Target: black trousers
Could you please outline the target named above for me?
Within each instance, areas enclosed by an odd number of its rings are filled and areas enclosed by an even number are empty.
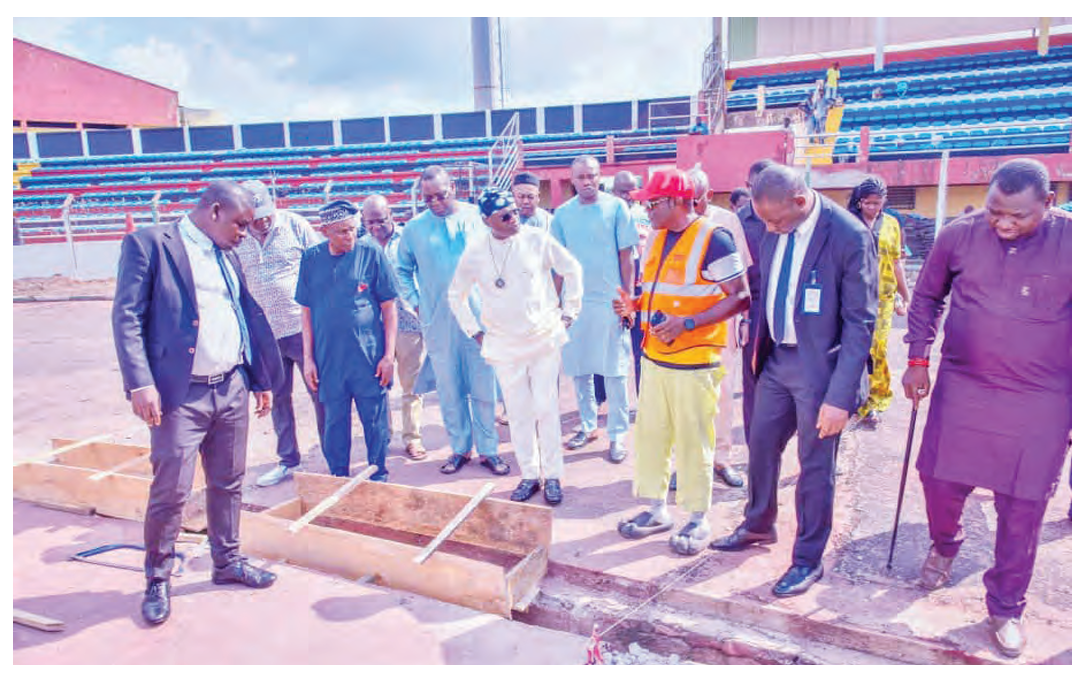
[[[749,444],[749,498],[745,511],[744,527],[753,532],[765,532],[774,525],[778,514],[777,495],[783,449],[796,432],[798,439],[798,452],[800,468],[795,497],[798,528],[793,553],[793,565],[815,566],[820,562],[832,528],[835,458],[839,435],[819,440],[816,422],[828,382],[812,382],[806,377],[796,347],[775,347],[757,381]]]
[[[238,367],[221,382],[213,385],[191,383],[184,404],[162,416],[161,425],[151,428],[151,460],[153,476],[144,526],[145,548],[145,572],[148,579],[165,580],[170,579],[175,557],[175,542],[181,526],[183,509],[191,492],[197,462],[200,455],[206,480],[206,501],[209,543],[214,566],[223,567],[239,557],[239,524],[245,468],[249,414],[248,387],[243,367]]]

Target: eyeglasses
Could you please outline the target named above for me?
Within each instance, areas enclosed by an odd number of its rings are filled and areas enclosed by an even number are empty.
[[[519,209],[513,209],[505,213],[500,216],[501,222],[507,223],[519,216]]]
[[[377,225],[382,225],[389,221],[389,218],[375,219],[363,219],[362,221],[364,226]]]
[[[647,209],[653,209],[663,203],[668,201],[670,199],[667,197],[664,197],[645,201],[644,204]]]

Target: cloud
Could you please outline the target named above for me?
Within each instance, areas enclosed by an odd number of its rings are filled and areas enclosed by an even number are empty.
[[[219,110],[235,123],[449,112],[471,110],[473,85],[469,18],[404,18],[14,19],[17,36],[179,91],[181,105]],[[698,87],[700,59],[709,39],[710,23],[707,19],[556,19],[502,19],[509,107],[623,100],[692,93]]]

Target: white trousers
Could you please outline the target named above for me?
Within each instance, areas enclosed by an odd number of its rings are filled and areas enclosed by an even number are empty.
[[[742,355],[736,344],[737,315],[727,322],[727,344],[722,353],[722,361],[727,373],[720,382],[717,414],[715,421],[716,442],[715,449],[715,464],[728,464],[733,445],[733,418],[735,383],[741,381],[740,375]]]
[[[562,479],[563,469],[560,415],[558,401],[558,381],[561,359],[559,350],[551,354],[526,361],[494,365],[506,407],[514,451],[524,479]]]

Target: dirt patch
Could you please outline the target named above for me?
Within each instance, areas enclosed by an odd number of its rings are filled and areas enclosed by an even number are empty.
[[[59,275],[55,275],[51,277],[18,279],[14,280],[13,296],[54,297],[91,296],[98,296],[102,295],[111,297],[114,293],[116,280],[114,279],[80,281]]]

